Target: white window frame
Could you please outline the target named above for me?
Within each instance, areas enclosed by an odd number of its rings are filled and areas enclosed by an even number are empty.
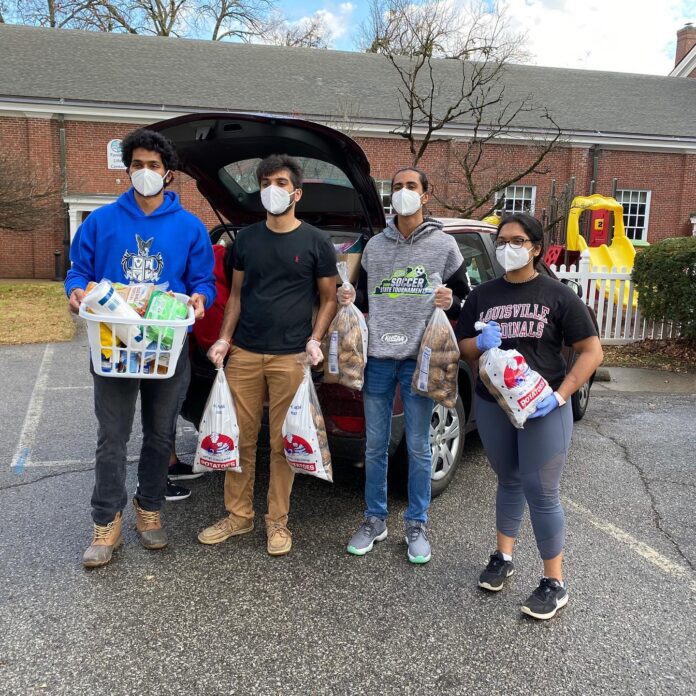
[[[634,202],[640,204],[640,194],[646,194],[645,199],[645,206],[644,223],[642,227],[640,237],[631,237],[629,234],[629,228],[635,229],[639,229],[637,225],[628,225],[629,214],[624,209],[624,225],[628,239],[632,241],[640,241],[647,242],[649,223],[649,218],[651,203],[651,190],[639,189],[618,189],[616,192],[616,200],[623,206]],[[634,194],[638,194],[636,201],[632,200]],[[624,200],[625,194],[628,194],[628,200]],[[639,216],[636,213],[636,218]]]
[[[73,195],[64,197],[64,202],[68,207],[70,238],[71,244],[76,232],[82,222],[82,217],[85,212],[90,213],[105,205],[115,202],[119,196],[111,195]]]
[[[375,179],[375,184],[382,203],[385,215],[389,216],[394,214],[390,199],[391,195],[391,180],[387,179],[388,180]],[[389,197],[389,203],[385,205],[385,197]]]
[[[496,193],[496,202],[503,200],[503,207],[500,209],[509,213],[514,212],[526,212],[533,215],[535,211],[537,189],[536,185],[522,184],[515,184],[507,187],[504,192],[500,191]],[[514,204],[516,201],[529,202],[529,209],[525,209],[524,205],[521,211],[515,209]],[[510,200],[513,204],[513,208],[508,210],[507,205]],[[530,189],[530,198],[526,197],[526,189]]]

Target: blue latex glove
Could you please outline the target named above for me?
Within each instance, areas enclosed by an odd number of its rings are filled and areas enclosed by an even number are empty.
[[[500,346],[502,341],[500,325],[492,320],[486,324],[476,338],[476,348],[482,352]]]
[[[559,407],[560,404],[555,392],[542,400],[538,403],[536,411],[528,417],[530,419],[544,417]]]

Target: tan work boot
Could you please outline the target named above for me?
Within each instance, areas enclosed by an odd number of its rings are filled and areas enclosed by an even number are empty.
[[[198,538],[199,542],[203,544],[211,545],[220,543],[235,535],[241,535],[251,532],[254,528],[254,524],[253,520],[240,520],[230,515],[228,515],[205,529],[199,533]]]
[[[267,550],[269,555],[276,556],[284,555],[289,553],[292,547],[292,535],[286,526],[281,523],[273,523],[267,527]]]
[[[136,528],[140,536],[141,543],[146,549],[155,550],[161,549],[167,546],[168,542],[166,531],[162,525],[159,511],[147,511],[142,509],[139,505],[136,499],[132,499],[136,514]]]
[[[123,543],[121,532],[122,515],[120,511],[116,515],[113,521],[104,526],[94,523],[94,532],[92,541],[90,545],[85,551],[83,555],[83,565],[86,567],[97,567],[105,565],[109,563],[112,557],[113,551]]]

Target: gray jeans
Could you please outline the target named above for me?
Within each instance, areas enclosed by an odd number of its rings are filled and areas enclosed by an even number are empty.
[[[190,377],[187,339],[182,349],[174,375],[167,379],[138,379],[103,377],[93,373],[95,414],[98,421],[98,439],[96,452],[95,483],[91,501],[93,522],[102,525],[108,524],[127,505],[126,470],[127,444],[130,438],[138,393],[141,398],[141,413],[143,440],[138,466],[139,491],[135,496],[142,509],[149,511],[159,511],[164,500],[169,460],[176,428],[181,393],[185,391]]]
[[[552,559],[563,550],[565,535],[565,516],[560,500],[560,480],[567,458],[573,427],[572,407],[570,400],[562,407],[541,418],[527,420],[523,430],[515,428],[497,403],[487,401],[476,395],[475,402],[478,431],[487,456],[498,479],[496,502],[496,528],[505,535],[516,539],[526,503],[529,507],[531,522],[540,556],[544,560]]]

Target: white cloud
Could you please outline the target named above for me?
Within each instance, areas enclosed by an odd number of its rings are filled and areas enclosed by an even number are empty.
[[[671,0],[586,0],[500,0],[514,27],[527,32],[529,50],[533,53],[535,65],[667,75],[673,67],[677,30],[690,20],[696,22],[696,2]]]
[[[319,19],[327,32],[327,37],[329,45],[333,45],[337,40],[343,38],[352,27],[352,23],[353,15],[356,9],[354,4],[350,2],[345,2],[338,5],[335,11],[328,9],[319,9],[313,15],[303,17],[291,24],[302,24],[307,22],[314,18]]]

